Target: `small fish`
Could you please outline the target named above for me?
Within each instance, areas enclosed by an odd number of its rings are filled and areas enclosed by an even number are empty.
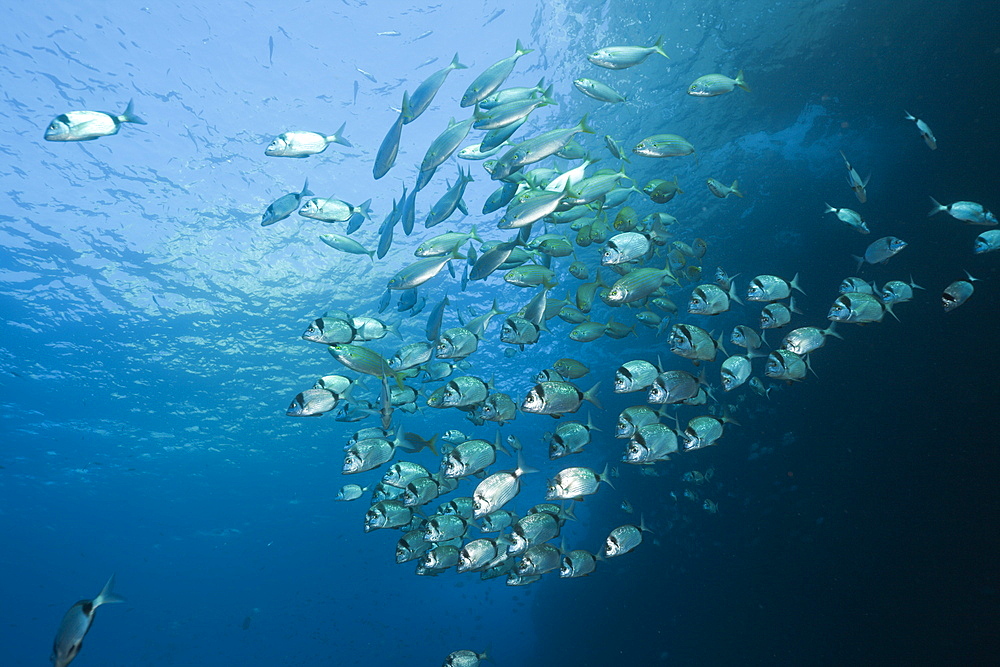
[[[874,295],[866,293],[846,293],[837,298],[828,313],[828,319],[835,322],[857,323],[862,324],[872,322],[881,322],[885,310],[882,304]]]
[[[849,185],[856,195],[860,203],[866,203],[867,199],[866,190],[870,177],[863,181],[846,157],[842,150],[840,152],[848,172],[848,181]]]
[[[587,56],[588,60],[595,65],[609,69],[618,70],[624,69],[643,63],[652,53],[657,53],[668,59],[669,57],[662,48],[663,37],[661,35],[651,47],[630,46],[610,46],[599,49]]]
[[[380,501],[372,505],[366,513],[364,521],[364,529],[366,533],[375,530],[387,528],[398,528],[410,524],[413,517],[413,510],[398,500],[393,499]]]
[[[884,263],[897,254],[908,245],[905,241],[893,236],[885,236],[871,243],[867,248],[863,257],[851,256],[857,261],[859,269],[865,263],[872,265]]]
[[[904,110],[905,118],[908,120],[914,121],[922,138],[931,150],[935,150],[937,146],[936,143],[936,139],[933,133],[929,127],[924,121],[913,116],[907,111]]]
[[[784,349],[771,352],[765,364],[765,375],[770,378],[780,380],[798,381],[804,378],[809,364],[802,356]]]
[[[442,667],[478,667],[482,661],[489,660],[490,658],[487,652],[477,653],[471,650],[458,650],[449,654],[445,659]]]
[[[596,570],[596,559],[593,553],[581,549],[567,552],[563,555],[560,567],[560,578],[572,578],[586,576]]]
[[[735,79],[719,74],[714,74],[704,75],[695,80],[687,89],[687,93],[692,96],[707,97],[715,96],[730,92],[738,87],[747,92],[751,92],[750,87],[745,83],[743,70],[740,70]]]
[[[727,417],[720,417],[709,415],[691,418],[682,434],[683,441],[682,448],[685,452],[714,445],[723,434],[723,428],[726,423],[736,423]]]
[[[835,332],[835,322],[831,324],[827,329],[821,330],[816,327],[804,327],[793,330],[786,335],[782,342],[783,349],[801,356],[805,355],[825,345],[826,336],[832,336],[843,339],[840,335]]]
[[[795,308],[793,297],[787,306],[779,302],[773,302],[766,304],[761,313],[759,324],[762,330],[782,328],[790,322],[792,313],[801,314],[801,312]]]
[[[568,358],[562,358],[553,363],[553,369],[557,371],[563,378],[571,380],[580,378],[589,373],[589,368],[581,362]]]
[[[265,150],[265,155],[275,157],[282,157],[303,158],[323,152],[332,142],[348,147],[353,146],[342,134],[346,126],[346,121],[334,134],[330,135],[307,131],[290,131],[282,133],[272,140]]]
[[[616,426],[615,438],[631,438],[639,428],[648,424],[657,423],[658,419],[657,413],[646,405],[634,406],[627,408],[620,413]]]
[[[910,301],[913,297],[913,289],[925,289],[913,282],[912,277],[909,283],[897,280],[892,281],[888,281],[876,295],[880,300],[890,314],[896,317],[892,309],[895,304]]]
[[[749,379],[751,372],[751,366],[750,357],[745,355],[733,355],[724,360],[721,367],[721,380],[724,391],[728,392],[740,386]]]
[[[652,179],[643,187],[643,191],[654,203],[663,204],[669,202],[678,194],[683,194],[684,192],[679,185],[678,178],[676,175],[672,181],[668,181],[664,179]]]
[[[481,101],[498,89],[509,76],[519,58],[533,51],[533,49],[525,49],[518,39],[517,41],[514,54],[495,63],[489,67],[472,82],[463,95],[460,106],[469,107]]]
[[[647,532],[651,532],[645,525],[641,516],[639,526],[628,524],[620,526],[612,530],[605,541],[603,555],[608,558],[622,555],[631,551],[641,544],[642,540],[642,533]]]
[[[683,370],[668,370],[658,375],[649,388],[648,402],[655,404],[675,404],[687,401],[697,396],[701,383],[699,378]]]
[[[989,230],[980,234],[975,240],[973,250],[974,254],[981,254],[994,251],[1000,249],[1000,230]]]
[[[320,240],[327,245],[335,249],[351,254],[366,255],[374,262],[375,250],[368,250],[356,241],[344,235],[333,233],[320,234]]]
[[[870,230],[860,214],[850,209],[844,208],[837,209],[826,203],[826,213],[833,213],[843,222],[856,231],[862,234],[869,234]]]
[[[407,93],[404,92],[403,101],[404,112],[399,114],[383,139],[377,151],[373,167],[373,177],[377,180],[385,176],[394,165],[397,157],[401,139],[402,128],[405,121],[404,114],[408,104]]]
[[[436,356],[440,359],[463,359],[476,351],[478,344],[478,339],[469,329],[462,327],[456,327],[447,330],[442,333],[436,344]]]
[[[339,490],[335,500],[345,502],[352,501],[360,498],[363,493],[368,490],[368,487],[362,487],[356,484],[346,484]]]
[[[978,280],[966,272],[968,280],[961,280],[953,282],[946,287],[943,292],[941,298],[941,302],[945,312],[950,312],[965,303],[975,290],[972,282]]]
[[[689,301],[688,312],[692,314],[713,315],[724,313],[730,309],[731,301],[742,304],[736,294],[735,285],[731,285],[728,293],[716,284],[704,284],[696,287],[693,291]]]
[[[628,393],[648,388],[656,379],[660,372],[656,366],[649,362],[642,360],[635,360],[627,362],[618,368],[615,374],[614,389],[615,393]]]
[[[765,302],[776,301],[790,297],[792,288],[805,294],[798,284],[798,275],[797,272],[791,281],[787,281],[777,276],[769,275],[759,275],[752,280],[748,288],[746,297],[748,301]]]
[[[349,343],[356,338],[357,332],[351,319],[347,319],[327,317],[321,317],[313,321],[301,337],[305,340],[322,344]]]
[[[467,67],[459,62],[459,57],[457,52],[449,65],[434,73],[420,84],[411,96],[404,98],[402,114],[404,124],[408,124],[420,116],[430,105],[451,71],[459,69],[466,69]]]
[[[261,226],[268,226],[287,218],[298,209],[303,197],[315,195],[308,188],[308,180],[306,178],[302,191],[298,193],[289,193],[282,196],[269,205],[262,217]]]
[[[373,83],[378,83],[378,81],[374,75],[367,71],[355,66],[356,71],[363,75],[367,79]]]
[[[474,508],[474,517],[478,518],[502,508],[508,502],[520,491],[520,478],[525,474],[538,471],[526,465],[519,452],[517,466],[514,470],[496,473],[485,478],[477,486],[473,494]]]
[[[611,237],[601,252],[601,264],[606,266],[617,265],[634,261],[644,256],[649,252],[650,244],[649,238],[639,232],[625,232]]]
[[[91,627],[98,607],[104,604],[125,602],[125,600],[113,592],[115,578],[113,574],[97,597],[91,600],[82,600],[75,603],[65,614],[57,631],[50,660],[57,667],[65,667],[70,664],[80,651],[84,639]]]
[[[647,464],[670,459],[670,455],[678,451],[678,439],[676,433],[666,425],[658,423],[653,423],[642,426],[636,430],[626,448],[621,461],[632,464]]]
[[[134,113],[131,99],[123,113],[118,115],[104,112],[86,111],[73,111],[60,115],[53,119],[47,127],[44,136],[46,141],[86,141],[117,134],[122,123],[146,124],[146,122]]]
[[[454,259],[464,259],[456,251],[448,255],[439,257],[428,257],[417,261],[397,272],[388,282],[388,288],[395,290],[404,290],[419,286],[437,276],[447,263]]]
[[[528,393],[521,406],[522,411],[535,414],[547,414],[557,418],[563,414],[576,412],[585,400],[600,408],[601,406],[596,397],[599,382],[585,392],[581,391],[574,385],[568,382],[560,382],[544,382],[536,384]]]
[[[366,219],[370,219],[370,199],[356,207],[346,202],[333,198],[314,198],[305,202],[299,210],[299,215],[324,222],[346,222],[356,215],[362,215]]]
[[[684,138],[674,134],[658,134],[647,137],[641,141],[632,149],[634,153],[641,156],[658,158],[689,155],[695,152],[694,147]]]
[[[606,84],[589,78],[579,78],[573,81],[574,86],[581,92],[589,97],[602,102],[611,103],[618,103],[625,102],[626,98]]]
[[[333,392],[325,389],[310,389],[296,395],[286,411],[287,416],[303,417],[308,416],[320,416],[334,409],[339,401],[339,396]]]
[[[713,178],[708,178],[706,182],[707,186],[712,194],[716,197],[726,199],[730,194],[743,198],[744,196],[738,189],[738,180],[734,180],[730,186],[726,186],[719,181]]]
[[[931,197],[932,202],[934,206],[928,214],[929,218],[939,212],[945,211],[954,218],[969,224],[980,225],[997,225],[998,221],[994,214],[976,202],[964,201],[960,201],[947,205],[942,205],[938,201]]]

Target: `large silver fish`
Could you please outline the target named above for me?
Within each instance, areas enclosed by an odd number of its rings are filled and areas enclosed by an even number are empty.
[[[269,156],[303,158],[325,151],[329,144],[336,143],[348,147],[352,147],[351,143],[341,135],[346,127],[346,121],[334,134],[329,135],[308,131],[289,131],[276,136],[265,150],[265,155]]]
[[[70,664],[80,651],[84,639],[91,627],[97,608],[104,604],[125,602],[125,600],[113,592],[115,578],[113,574],[96,598],[89,600],[82,600],[75,603],[65,614],[57,631],[50,660],[57,667],[65,667]]]
[[[50,122],[46,129],[44,137],[46,141],[84,141],[93,140],[103,136],[113,135],[118,132],[122,123],[146,124],[144,120],[134,114],[131,100],[122,114],[117,115],[104,112],[86,111],[72,111],[58,116]]]

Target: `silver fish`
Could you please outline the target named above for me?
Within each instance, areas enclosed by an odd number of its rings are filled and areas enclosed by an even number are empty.
[[[46,141],[86,141],[117,134],[122,123],[146,124],[146,122],[134,113],[131,99],[124,112],[118,115],[103,112],[87,111],[73,111],[60,115],[53,119],[47,127],[44,136]]]
[[[343,137],[343,132],[346,126],[346,121],[334,134],[330,135],[307,131],[290,131],[282,133],[272,140],[265,150],[265,156],[303,158],[325,151],[329,144],[336,143],[348,147],[352,147],[351,143]]]
[[[499,509],[513,498],[520,491],[520,477],[527,473],[536,472],[535,468],[527,467],[519,453],[517,466],[514,470],[496,473],[485,478],[477,486],[473,494],[474,504],[474,517],[477,518],[495,511]]]
[[[914,121],[921,136],[925,141],[928,147],[932,150],[936,150],[936,139],[933,133],[927,124],[922,120],[913,116],[907,111],[904,110],[905,118],[908,120]]]
[[[974,287],[971,282],[977,280],[967,273],[968,280],[962,280],[956,281],[948,285],[944,290],[941,297],[941,302],[945,312],[950,312],[965,303],[974,291]]]
[[[97,608],[104,604],[125,602],[125,600],[113,592],[115,576],[112,575],[99,594],[93,600],[82,600],[77,602],[67,611],[62,620],[53,643],[53,649],[50,659],[56,667],[66,667],[78,655],[85,637],[92,625]]]
[[[643,63],[652,53],[657,53],[668,59],[669,57],[662,48],[663,37],[661,35],[652,47],[630,46],[610,46],[599,49],[587,56],[590,62],[603,68],[618,70],[627,68]]]
[[[642,360],[634,360],[625,363],[616,370],[614,385],[614,393],[627,393],[648,388],[656,379],[660,371],[656,366],[649,362]]]

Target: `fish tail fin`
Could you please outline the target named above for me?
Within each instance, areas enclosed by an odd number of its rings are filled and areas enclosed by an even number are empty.
[[[836,208],[831,206],[829,203],[825,203],[825,205],[826,209],[825,209],[824,213],[836,213],[837,209]]]
[[[401,105],[401,114],[403,117],[405,123],[413,120],[413,116],[412,112],[410,108],[409,95],[408,91],[404,91],[402,100]],[[457,53],[456,56],[457,59]]]
[[[403,338],[399,330],[400,324],[401,323],[397,322],[392,324],[385,327],[388,333],[394,334],[398,337]]]
[[[467,69],[467,66],[459,62],[459,55],[460,54],[456,53],[453,58],[450,64],[450,69]]]
[[[798,283],[799,274],[797,272],[789,284],[791,288],[796,290],[800,292],[801,294],[806,295],[806,293],[801,288]]]
[[[857,262],[856,272],[860,270],[860,269],[864,263],[864,258],[856,255],[851,254],[852,259],[856,260]]]
[[[669,56],[664,52],[662,44],[663,44],[663,35],[660,35],[653,47],[655,51],[669,60]]]
[[[123,113],[116,118],[121,123],[127,122],[146,125],[146,121],[134,113],[133,101],[130,99]]]
[[[590,411],[589,413],[588,411],[587,422],[586,426],[588,431],[596,431],[601,432],[602,430],[597,427],[593,424]]]
[[[521,40],[517,38],[515,50],[519,56],[522,56],[532,52],[535,49],[526,49],[522,44]]]
[[[475,225],[473,224],[470,230],[470,234],[469,238],[478,242],[482,243],[483,241],[478,234],[477,230]]]
[[[600,475],[597,475],[598,483],[602,483],[606,484],[612,488],[615,488],[610,481],[609,476],[609,464],[606,462],[604,467]]]
[[[913,281],[912,274],[910,276],[909,286],[913,289],[918,289],[925,290],[925,288],[917,284]]]
[[[368,199],[360,205],[358,212],[366,219],[371,220],[371,213],[370,206],[372,199]]]
[[[595,134],[595,130],[589,126],[587,122],[589,114],[585,114],[581,119],[578,125],[580,129],[579,131],[584,133]]]
[[[746,83],[744,79],[744,73],[742,69],[739,71],[735,80],[736,85],[742,89],[747,92],[752,92],[750,87]]]
[[[917,119],[908,112],[909,111],[904,110],[905,117],[907,120],[916,121]]]
[[[332,137],[328,137],[328,140],[341,145],[348,147],[353,147],[353,144],[342,136],[346,126],[346,120],[335,133]]]
[[[729,299],[737,304],[744,305],[743,301],[739,298],[734,279],[730,279],[730,288],[728,294]]]
[[[603,409],[603,407],[599,401],[596,396],[598,389],[600,385],[600,382],[597,382],[589,389],[583,394],[583,400],[588,401],[594,405],[599,409]]]
[[[791,297],[789,301],[789,311],[796,314],[803,314],[801,310],[795,307],[794,297]]]
[[[930,197],[934,207],[928,214],[928,218],[942,211],[946,211],[947,207],[942,205],[934,197]]]
[[[115,576],[113,573],[98,595],[98,596],[93,599],[92,604],[94,609],[103,604],[114,603],[122,603],[126,601],[124,598],[114,593]]]
[[[735,179],[730,187],[731,194],[733,194],[741,198],[745,197],[742,192],[738,190],[738,179]]]
[[[516,476],[520,476],[526,474],[539,472],[538,469],[527,465],[524,460],[522,453],[518,450],[517,461],[517,467],[515,471]]]
[[[843,336],[835,331],[836,322],[831,322],[830,326],[826,329],[820,332],[825,336],[833,336],[839,339],[843,340]]]
[[[885,311],[892,315],[894,319],[896,319],[898,323],[900,321],[893,311],[892,307],[895,303],[890,303],[884,306]]]
[[[375,258],[376,250],[369,250],[371,251],[366,251],[365,253],[373,263],[375,262]]]

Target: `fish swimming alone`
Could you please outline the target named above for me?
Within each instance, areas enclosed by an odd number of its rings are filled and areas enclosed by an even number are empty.
[[[52,654],[50,660],[57,667],[65,667],[70,664],[80,651],[84,639],[92,625],[97,608],[104,604],[125,602],[125,600],[113,592],[115,576],[112,575],[97,597],[91,600],[82,600],[75,603],[66,613],[61,622],[54,641]]]
[[[117,134],[122,124],[127,123],[146,124],[146,122],[134,113],[131,99],[123,113],[118,115],[103,112],[89,111],[72,111],[58,116],[52,120],[46,129],[44,137],[46,141],[87,141],[96,139],[100,137]]]

